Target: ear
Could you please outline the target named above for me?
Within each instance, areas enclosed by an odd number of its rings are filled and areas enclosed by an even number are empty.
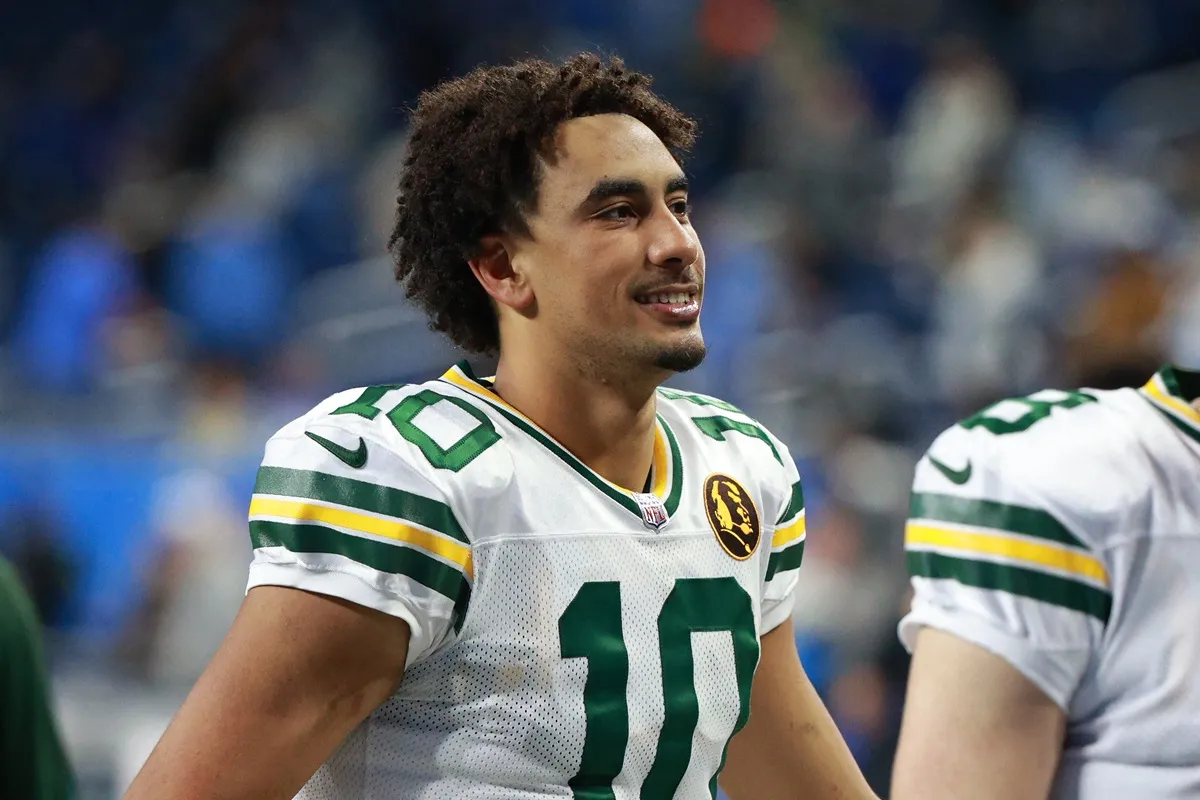
[[[468,260],[470,268],[485,290],[496,302],[520,312],[529,308],[535,299],[532,287],[529,283],[527,275],[515,267],[513,257],[514,243],[501,235],[491,235],[483,238],[477,255]]]

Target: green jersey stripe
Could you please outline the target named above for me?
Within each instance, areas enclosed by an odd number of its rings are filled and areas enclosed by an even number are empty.
[[[606,495],[640,518],[642,511],[634,499],[604,482],[566,450],[544,436],[535,428],[516,415],[502,408],[493,405],[493,407],[519,428],[539,442],[553,453],[577,473]]]
[[[1038,509],[1006,504],[988,500],[965,498],[951,495],[928,493],[912,493],[909,518],[962,524],[1021,534],[1088,550],[1087,546],[1047,512]]]
[[[437,560],[416,549],[353,536],[320,525],[294,524],[255,520],[250,522],[251,537],[254,548],[275,547],[281,546],[294,553],[332,554],[342,556],[381,572],[403,575],[455,602],[456,631],[460,626],[471,592],[470,585],[465,575],[454,567]]]
[[[682,400],[700,406],[705,406],[745,415],[739,408],[729,403],[710,396],[663,387],[659,387],[658,391],[661,396],[673,400]]]
[[[1157,403],[1153,402],[1153,398],[1147,398],[1151,401],[1151,406],[1162,415],[1179,430],[1193,440],[1200,442],[1200,432],[1192,425],[1178,418],[1176,415]]]
[[[671,457],[671,488],[667,497],[664,501],[665,508],[668,518],[676,512],[681,498],[683,483],[682,473],[683,469],[682,456],[680,448],[673,432],[662,416],[658,415],[658,419],[665,433]]]
[[[766,581],[772,580],[777,573],[796,569],[801,566],[804,552],[805,540],[801,539],[793,544],[777,552],[771,554],[767,564]]]
[[[501,405],[476,395],[470,395],[475,399],[483,401],[548,450],[604,494],[640,519],[642,515],[641,508],[633,497],[606,482],[571,453],[523,418]],[[668,516],[677,509],[682,491],[682,457],[677,440],[666,421],[658,414],[657,419],[663,427],[671,454],[672,473],[671,478],[671,488],[664,502]],[[475,376],[466,361],[462,361],[456,366],[468,380],[486,389]],[[442,377],[442,381],[454,386],[456,385]]]
[[[804,495],[801,481],[797,480],[791,487],[791,493],[789,502],[776,522],[776,527],[781,527],[784,523],[789,521],[804,509]]]
[[[1186,402],[1190,400],[1185,394],[1182,389],[1178,377],[1174,368],[1170,366],[1165,366],[1159,370],[1158,374],[1161,378],[1169,394]]]
[[[1030,569],[997,563],[953,557],[927,551],[908,551],[907,558],[910,574],[915,577],[954,580],[962,584],[982,589],[1005,592],[1081,612],[1107,623],[1112,603],[1111,594],[1084,583]]]
[[[469,539],[448,505],[424,496],[402,490],[353,479],[338,477],[319,472],[278,467],[264,466],[259,470],[254,492],[258,494],[295,497],[336,504],[400,519],[447,535],[469,545]]]

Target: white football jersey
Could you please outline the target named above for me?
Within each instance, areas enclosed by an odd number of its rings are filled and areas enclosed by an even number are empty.
[[[1029,678],[1068,715],[1067,735],[1052,797],[1075,800],[1155,800],[1200,798],[1200,416],[1188,402],[1200,393],[1200,374],[1167,367],[1140,390],[1046,392],[993,405],[941,434],[917,467],[905,542],[915,595],[912,610],[900,624],[900,637],[910,649],[921,626],[932,626],[990,650]]]
[[[269,440],[249,514],[255,553],[248,586],[282,585],[342,598],[405,619],[412,631],[405,677],[399,691],[368,718],[303,788],[300,799],[430,800],[584,798],[620,800],[712,797],[730,736],[746,722],[760,636],[788,619],[805,541],[803,496],[795,465],[782,443],[733,407],[705,396],[660,389],[652,472],[644,492],[627,492],[597,475],[471,375],[464,363],[424,385],[374,387],[337,394]]]

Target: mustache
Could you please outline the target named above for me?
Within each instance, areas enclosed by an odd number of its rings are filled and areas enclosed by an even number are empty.
[[[698,270],[690,267],[683,272],[661,281],[638,288],[633,294],[641,295],[654,293],[666,288],[683,284],[692,284],[697,286],[697,293],[702,295],[704,288],[704,281]]]

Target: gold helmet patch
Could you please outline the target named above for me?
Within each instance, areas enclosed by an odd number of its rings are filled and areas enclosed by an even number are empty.
[[[718,541],[727,554],[739,561],[748,559],[758,548],[761,537],[761,529],[757,509],[748,491],[739,483],[727,475],[716,473],[705,479],[703,494],[708,519]]]

